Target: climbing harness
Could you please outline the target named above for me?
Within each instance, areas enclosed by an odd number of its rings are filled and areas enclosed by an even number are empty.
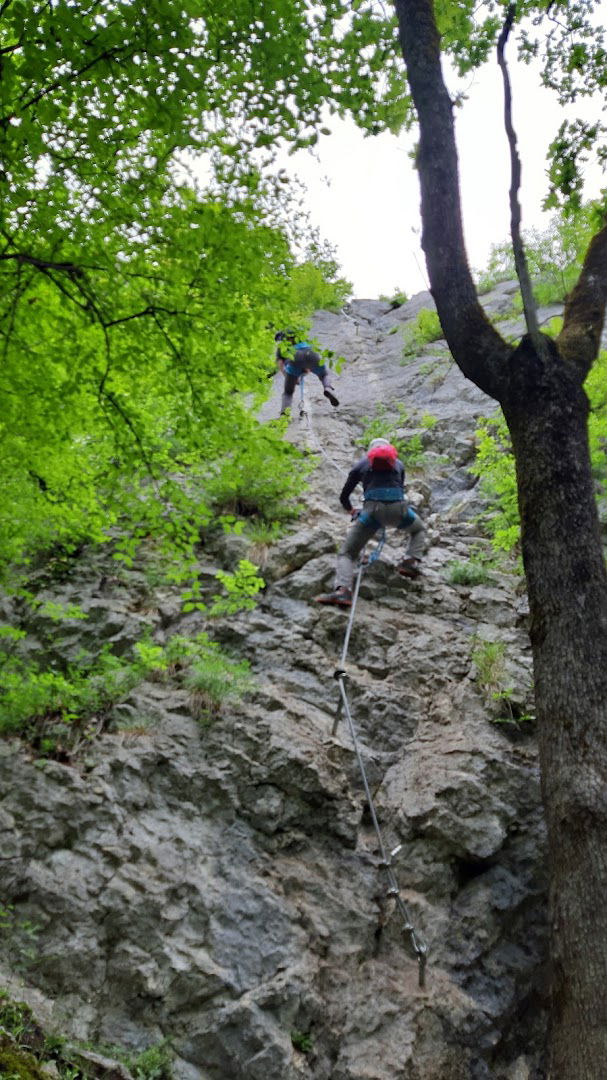
[[[348,728],[357,759],[370,814],[377,838],[381,858],[379,866],[386,871],[388,885],[387,896],[394,898],[403,924],[403,930],[417,958],[419,983],[420,988],[424,988],[427,953],[427,947],[424,941],[416,932],[406,905],[402,899],[393,867],[393,861],[401,849],[401,844],[390,852],[386,847],[381,830],[364,763],[356,730],[351,712],[345,685],[347,674],[345,666],[356,606],[362,577],[365,567],[373,564],[379,558],[385,542],[385,527],[376,547],[367,560],[360,559],[355,580],[351,606],[340,658],[340,665],[333,674],[339,686],[340,697],[331,736],[335,736],[341,716],[345,716]]]

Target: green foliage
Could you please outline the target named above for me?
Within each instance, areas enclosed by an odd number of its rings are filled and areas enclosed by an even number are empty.
[[[127,1065],[135,1080],[172,1080],[174,1075],[172,1062],[173,1056],[169,1043],[165,1040],[158,1044],[147,1049],[136,1056],[127,1059]]]
[[[313,1048],[313,1039],[310,1033],[301,1032],[295,1029],[291,1031],[291,1041],[294,1048],[305,1054],[310,1053]]]
[[[330,245],[317,240],[309,245],[306,255],[305,261],[295,264],[291,270],[289,290],[291,306],[296,314],[290,325],[305,319],[318,310],[339,312],[352,294],[352,284],[340,276],[340,269]]]
[[[403,333],[403,357],[408,357],[414,355],[426,344],[443,338],[443,333],[437,311],[422,308],[412,324],[405,326]]]
[[[232,574],[222,571],[217,572],[216,576],[223,586],[228,596],[216,599],[210,609],[210,615],[216,615],[232,614],[240,611],[253,609],[256,605],[255,597],[264,586],[266,582],[257,573],[258,567],[246,559],[240,559],[236,572]]]
[[[397,287],[391,295],[380,294],[379,300],[390,305],[390,309],[397,309],[406,303],[409,298],[406,292]]]
[[[244,533],[254,546],[267,546],[279,540],[285,533],[285,526],[278,522],[273,522],[269,523],[262,521],[257,521],[250,519],[246,524]]]
[[[67,665],[64,670],[43,667],[38,660],[24,659],[12,653],[0,654],[0,734],[19,734],[29,740],[41,756],[66,758],[71,756],[84,744],[97,736],[112,721],[115,707],[126,700],[135,687],[148,678],[162,679],[173,678],[196,689],[195,680],[208,670],[210,683],[218,688],[216,698],[207,686],[209,701],[214,707],[231,694],[232,688],[244,689],[246,668],[225,657],[217,645],[210,641],[206,632],[190,639],[176,634],[163,646],[156,645],[146,638],[135,644],[132,658],[116,657],[105,646],[97,656],[84,652],[78,663]],[[226,603],[230,610],[238,610],[248,598],[237,596]],[[257,590],[249,571],[245,566],[243,589]],[[221,679],[225,682],[223,696],[218,692]]]
[[[22,1048],[14,1045],[0,1037],[0,1075],[7,1080],[46,1080],[47,1074],[42,1069],[35,1056]]]
[[[417,432],[407,437],[402,435],[402,429],[411,426],[410,417],[403,403],[396,403],[389,407],[382,404],[377,405],[373,416],[367,416],[360,418],[364,428],[358,441],[365,449],[374,438],[386,438],[396,447],[407,468],[422,466],[424,459],[424,449],[422,435]],[[437,421],[431,414],[424,414],[420,422],[421,426],[424,430],[430,430]]]
[[[545,334],[554,339],[558,336],[562,329],[563,325],[563,318],[560,316],[554,316],[542,328],[542,330]]]
[[[503,642],[486,640],[475,635],[472,640],[472,657],[476,670],[476,676],[487,704],[495,705],[497,713],[489,719],[492,723],[510,725],[518,729],[522,724],[536,719],[532,715],[519,707],[514,700],[515,689],[504,684],[506,648]]]
[[[85,1080],[90,1075],[86,1065],[73,1063],[81,1057],[76,1047],[71,1047],[64,1037],[54,1034],[45,1035],[34,1018],[31,1008],[24,1003],[11,1000],[5,991],[0,991],[0,1074],[8,1080],[45,1080],[50,1075],[57,1075],[60,1080]],[[117,1047],[92,1048],[125,1064],[135,1080],[173,1080],[172,1052],[169,1043],[165,1040],[136,1055]]]
[[[475,462],[470,466],[470,471],[479,477],[481,491],[490,501],[490,508],[480,516],[489,532],[493,546],[498,551],[511,552],[518,543],[520,535],[520,524],[514,460],[509,435],[504,417],[501,411],[494,417],[483,421],[476,432],[477,445]]]
[[[535,716],[527,712],[521,712],[515,708],[513,701],[513,696],[514,692],[513,688],[505,688],[492,692],[491,697],[492,701],[496,702],[500,711],[497,716],[491,718],[491,722],[498,725],[511,725],[519,729],[521,725],[530,723],[535,721]]]
[[[241,440],[237,436],[226,448],[225,459],[213,474],[205,480],[205,492],[208,502],[215,515],[237,515],[247,518],[253,517],[265,523],[278,523],[293,519],[298,513],[297,498],[304,489],[304,473],[311,470],[312,464],[302,462],[296,449],[282,438],[289,420],[286,416],[256,431],[255,437]]]
[[[64,671],[42,668],[36,660],[23,660],[15,656],[5,657],[0,669],[0,734],[18,733],[27,738],[42,756],[66,757],[72,754],[83,741],[92,739],[107,723],[115,706],[126,699],[132,690],[149,674],[162,669],[163,660],[154,647],[148,647],[143,643],[135,647],[135,658],[130,661],[114,656],[106,647],[97,658],[84,654],[79,664],[68,665]]]
[[[486,583],[489,577],[489,573],[487,567],[484,563],[477,562],[471,559],[467,562],[454,561],[448,565],[448,579],[451,584],[456,585],[460,585],[473,586]]]
[[[30,920],[18,917],[12,904],[0,901],[0,938],[9,957],[14,970],[21,972],[25,971],[34,964],[37,954],[37,941],[41,928]],[[0,1008],[0,1028],[8,1025],[12,1034],[16,1034],[16,1025],[21,1015],[26,1018],[21,1006],[7,1005]],[[10,1014],[11,1009],[17,1010]],[[0,996],[0,1006],[3,1000]]]
[[[35,1027],[31,1008],[23,1002],[16,1002],[11,999],[6,991],[0,989],[0,1028],[18,1040],[23,1040]],[[10,913],[10,920],[12,920],[12,905],[1,905],[0,910],[0,933],[5,934],[7,922],[7,913]]]
[[[554,215],[547,229],[541,231],[533,229],[522,233],[535,299],[540,306],[563,301],[577,279],[587,247],[597,225],[597,203],[589,203],[568,215]],[[500,281],[517,279],[511,242],[507,242],[492,245],[486,270],[480,275],[477,286],[479,293],[487,292]],[[520,294],[514,306],[522,310]]]
[[[184,678],[184,683],[191,694],[191,705],[194,716],[204,723],[209,723],[219,715],[223,706],[230,702],[239,702],[252,688],[253,684],[248,662],[234,660],[224,655],[216,644],[209,642],[206,648],[191,663]]]
[[[477,443],[476,459],[470,470],[480,477],[481,491],[492,501],[489,509],[482,515],[482,519],[490,534],[494,548],[506,552],[515,550],[520,538],[520,526],[515,469],[510,439],[505,420],[501,411],[494,417],[482,422],[476,433]],[[607,463],[605,452],[607,441],[607,353],[603,350],[599,355],[586,380],[585,387],[590,403],[588,427],[591,462],[598,496],[602,496],[607,486]]]
[[[475,636],[473,642],[472,659],[476,668],[478,682],[486,695],[490,696],[499,689],[504,674],[505,652],[505,646],[503,642],[486,640]]]
[[[304,18],[298,7],[263,11],[264,32],[247,6],[223,15],[207,0],[188,6],[165,0],[161,17],[120,0],[103,0],[94,6],[7,4],[0,29],[3,87],[0,126],[2,221],[0,328],[5,389],[2,425],[3,486],[0,495],[0,572],[6,581],[17,563],[26,568],[37,553],[58,545],[68,552],[84,541],[104,542],[109,533],[122,532],[124,559],[131,559],[141,538],[155,536],[188,559],[200,528],[216,508],[206,501],[205,481],[211,476],[220,502],[236,471],[244,488],[252,490],[240,461],[229,457],[230,446],[245,460],[264,430],[252,419],[268,388],[266,374],[274,352],[272,326],[283,326],[319,305],[338,310],[350,291],[329,251],[311,234],[285,174],[274,175],[273,157],[280,138],[293,147],[315,142],[324,105],[356,111],[359,122],[370,130],[403,122],[404,87],[392,17],[356,13],[344,24],[342,5],[331,2],[319,17]],[[284,463],[277,431],[262,447],[265,473],[283,476],[283,500],[297,490],[297,454]],[[205,151],[205,179],[195,180],[186,168],[184,155]],[[289,99],[276,88],[288,72]],[[264,148],[254,167],[249,150]]]

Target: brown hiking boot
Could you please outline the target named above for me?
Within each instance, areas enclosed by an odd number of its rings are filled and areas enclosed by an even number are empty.
[[[342,607],[351,607],[352,601],[352,593],[350,589],[343,586],[339,586],[331,592],[315,597],[315,602],[320,604],[331,605]]]
[[[415,579],[421,576],[421,560],[413,557],[408,557],[402,559],[397,565],[396,570],[400,575],[411,579]]]

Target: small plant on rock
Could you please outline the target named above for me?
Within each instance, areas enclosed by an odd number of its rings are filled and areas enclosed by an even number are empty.
[[[397,309],[408,301],[407,293],[397,287],[391,295],[382,294],[378,297],[381,302],[389,304],[391,310]]]
[[[253,609],[256,604],[256,595],[264,586],[266,582],[257,573],[258,567],[246,559],[240,559],[238,565],[237,571],[233,574],[219,570],[215,575],[224,587],[226,596],[216,598],[210,610],[210,615],[220,615],[233,614],[239,611]]]
[[[490,700],[494,692],[502,689],[501,683],[504,674],[505,660],[505,646],[503,642],[485,640],[474,636],[473,641],[472,659],[475,665],[477,674],[477,681]]]
[[[128,1061],[129,1068],[135,1080],[172,1080],[174,1075],[172,1064],[173,1055],[169,1044],[166,1040],[149,1048]]]
[[[210,722],[220,714],[223,705],[230,701],[239,701],[253,685],[248,662],[234,660],[223,654],[215,643],[209,643],[208,649],[193,661],[184,678],[184,683],[191,693],[191,705],[193,714],[198,721]]]
[[[453,585],[457,585],[474,586],[486,583],[489,576],[487,567],[481,563],[471,560],[467,562],[455,561],[449,564],[448,569],[448,580]]]
[[[294,1048],[305,1054],[310,1053],[313,1047],[313,1040],[311,1034],[298,1031],[294,1029],[291,1032],[291,1041]]]
[[[408,358],[417,352],[426,344],[442,339],[444,336],[438,315],[436,311],[422,308],[413,323],[405,327],[403,331],[403,357]]]

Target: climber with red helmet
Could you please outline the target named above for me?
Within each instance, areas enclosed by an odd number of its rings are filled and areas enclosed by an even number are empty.
[[[425,530],[419,517],[409,506],[404,493],[405,470],[396,449],[387,439],[377,438],[370,443],[367,453],[350,471],[340,495],[340,503],[351,515],[353,523],[338,554],[334,591],[316,597],[316,602],[350,608],[352,601],[352,586],[355,561],[362,549],[379,527],[392,526],[405,531],[409,538],[408,552],[396,567],[401,576],[416,578],[420,575],[420,562],[423,551]],[[350,497],[358,483],[362,483],[364,504],[362,511],[352,509]]]
[[[326,366],[322,362],[320,355],[305,341],[298,341],[296,335],[290,332],[279,331],[274,337],[278,344],[276,354],[277,363],[284,376],[284,385],[281,403],[281,415],[291,406],[296,385],[301,377],[310,371],[319,378],[323,387],[324,396],[328,399],[332,406],[339,406],[339,401],[335,395],[330,376]]]

